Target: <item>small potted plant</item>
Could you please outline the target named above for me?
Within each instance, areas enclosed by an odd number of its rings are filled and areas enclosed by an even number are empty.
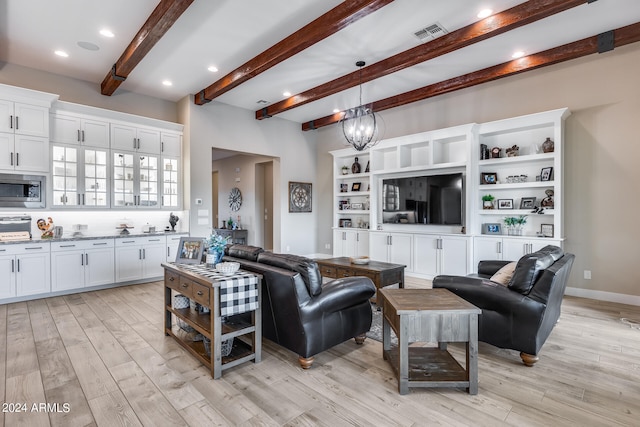
[[[347,175],[349,172],[349,168],[345,165],[343,165],[341,169],[342,173],[342,175]]]
[[[527,215],[521,215],[518,217],[505,217],[503,221],[507,230],[507,235],[522,235],[522,231],[523,227],[526,223],[527,219]]]
[[[213,266],[221,261],[224,254],[225,246],[229,243],[230,237],[224,237],[220,235],[213,231],[211,235],[207,239],[205,243],[207,247],[206,263]]]
[[[493,202],[495,198],[495,197],[490,194],[487,194],[482,196],[483,205],[483,209],[494,209],[494,205]]]

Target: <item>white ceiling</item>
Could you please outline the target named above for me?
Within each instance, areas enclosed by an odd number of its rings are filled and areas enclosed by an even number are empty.
[[[337,0],[196,0],[133,71],[118,90],[143,94],[173,101],[198,92],[242,64],[341,3]],[[0,61],[60,74],[94,83],[98,92],[103,79],[158,3],[158,0],[0,0]],[[257,100],[266,100],[270,104],[284,99],[283,92],[298,93],[356,70],[355,61],[363,60],[370,64],[420,44],[413,32],[437,22],[450,32],[477,21],[477,11],[487,7],[499,12],[524,2],[516,0],[395,0],[395,1],[291,58],[217,98],[216,101],[255,111],[263,107]],[[640,0],[600,0],[589,4],[585,4],[551,17],[368,83],[363,85],[363,102],[371,102],[510,60],[514,50],[534,53],[640,21]],[[358,88],[354,88],[283,113],[277,116],[301,123],[329,115],[334,108],[345,109],[358,104]],[[96,52],[78,47],[77,42],[90,42],[100,47]],[[98,34],[101,28],[110,28],[116,37],[109,39]],[[67,50],[69,58],[54,56],[53,50]],[[206,70],[211,64],[219,68],[216,74]],[[170,88],[161,84],[166,78],[174,83]]]

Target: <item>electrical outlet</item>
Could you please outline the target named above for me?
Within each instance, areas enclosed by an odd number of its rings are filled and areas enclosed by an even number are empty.
[[[332,244],[328,243],[325,245],[325,249],[331,250],[329,249],[331,249],[331,245]]]
[[[290,246],[286,246],[286,252],[290,252]]]
[[[589,270],[584,270],[584,279],[589,280],[591,279],[591,271]]]

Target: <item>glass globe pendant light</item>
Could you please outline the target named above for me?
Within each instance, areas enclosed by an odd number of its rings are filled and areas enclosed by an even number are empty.
[[[347,145],[351,145],[356,151],[363,151],[370,148],[375,145],[381,140],[382,134],[381,129],[382,121],[380,117],[375,115],[371,107],[362,104],[362,86],[361,71],[366,62],[363,61],[357,61],[356,66],[360,67],[360,84],[359,88],[360,92],[359,102],[359,106],[346,110],[341,120],[342,129]]]

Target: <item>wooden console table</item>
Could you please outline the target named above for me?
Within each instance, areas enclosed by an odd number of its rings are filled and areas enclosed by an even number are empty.
[[[481,310],[446,289],[381,289],[380,293],[383,316],[383,358],[390,362],[398,378],[398,389],[400,394],[407,394],[409,387],[466,387],[470,395],[478,393],[478,316]],[[466,369],[461,366],[447,350],[447,342],[466,342]],[[412,346],[407,345],[414,342],[427,343],[438,343],[438,347]],[[391,348],[391,328],[398,338],[398,347]]]
[[[214,379],[220,378],[223,370],[230,368],[251,360],[257,363],[261,361],[262,320],[260,304],[262,275],[240,270],[232,276],[225,276],[201,264],[195,265],[163,263],[165,291],[165,335],[171,336],[194,356],[209,368]],[[191,341],[185,338],[179,327],[173,324],[173,317],[179,319],[210,340],[210,355],[207,355],[202,341]],[[210,313],[202,314],[190,308],[173,308],[172,297],[176,292],[184,295],[210,310]],[[221,352],[222,342],[234,338],[233,348],[230,355],[222,358]],[[235,292],[244,291],[242,300],[234,298]],[[237,316],[251,311],[250,322],[245,321],[246,316]],[[222,323],[222,317],[226,317],[228,322]]]
[[[404,273],[405,265],[371,261],[367,264],[352,264],[349,257],[337,257],[339,258],[320,259],[316,260],[320,268],[322,276],[333,278],[338,278],[356,276],[362,276],[369,277],[373,282],[378,290],[389,285],[398,284],[400,288],[404,288]],[[378,300],[377,295],[371,300],[375,303]]]

